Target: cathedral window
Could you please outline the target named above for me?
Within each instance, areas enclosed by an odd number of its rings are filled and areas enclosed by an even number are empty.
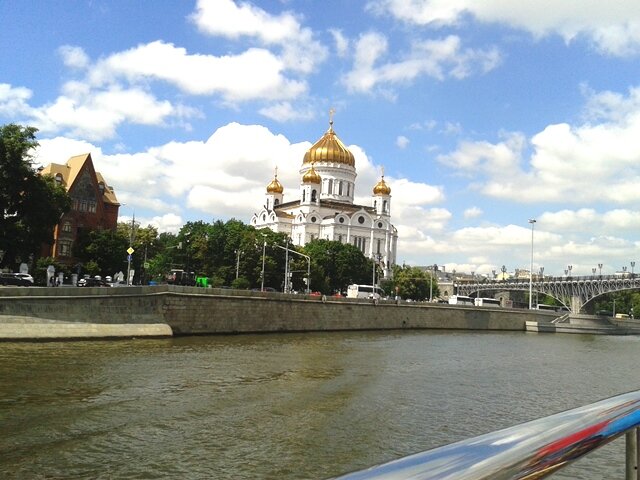
[[[333,179],[329,179],[328,186],[328,194],[333,194]]]
[[[266,216],[264,213],[262,216],[262,220],[263,222],[266,221]]]
[[[387,212],[388,204],[387,206],[387,202],[385,199],[383,202],[383,212]]]
[[[314,188],[311,192],[311,201],[314,202],[316,201],[317,193],[315,189]]]
[[[274,199],[274,206],[278,206],[279,204],[279,199]]]
[[[363,224],[365,222],[365,218],[363,216],[359,216],[361,217],[358,217],[358,222],[359,224]]]
[[[340,217],[338,221],[339,221],[339,223],[343,224],[345,220],[344,217]]]
[[[317,219],[314,215],[312,218],[311,216],[311,222],[314,223],[315,223]]]
[[[343,183],[341,180],[338,184],[338,194],[341,195],[343,194]]]
[[[303,190],[302,195],[302,202],[305,202],[306,200],[306,190]]]
[[[377,228],[383,228],[383,224],[382,222],[378,222],[377,226],[379,227]]]
[[[350,182],[347,182],[347,196],[350,196],[351,184]]]

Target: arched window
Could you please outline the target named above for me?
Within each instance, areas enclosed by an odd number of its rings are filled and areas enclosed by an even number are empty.
[[[374,203],[373,206],[375,210],[377,206],[377,200],[374,200]]]
[[[317,193],[315,189],[314,188],[311,192],[311,201],[313,202],[317,201],[316,200]]]
[[[383,202],[383,212],[387,212],[388,204],[387,206],[387,202],[385,199]]]
[[[349,182],[347,182],[347,196],[350,196],[351,188],[351,183]]]
[[[280,205],[279,204],[279,199],[275,198],[277,199],[274,199],[274,206]]]
[[[329,179],[328,186],[328,194],[333,194],[333,179]]]
[[[338,194],[341,195],[343,194],[343,182],[341,181],[339,181],[338,186]]]
[[[303,189],[302,196],[302,202],[305,202],[306,200],[306,189]]]

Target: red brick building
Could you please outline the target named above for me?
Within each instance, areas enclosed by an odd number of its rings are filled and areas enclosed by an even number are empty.
[[[108,185],[100,173],[95,171],[91,155],[88,153],[72,157],[63,165],[53,163],[41,169],[41,174],[51,175],[57,182],[65,187],[72,200],[71,210],[62,216],[54,231],[54,244],[43,246],[42,255],[56,258],[59,262],[70,265],[74,264],[75,260],[72,255],[73,246],[79,235],[83,230],[106,229],[116,229],[118,216],[119,204],[112,187]]]

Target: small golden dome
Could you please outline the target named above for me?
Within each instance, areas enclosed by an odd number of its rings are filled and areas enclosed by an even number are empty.
[[[384,180],[384,176],[383,174],[379,182],[374,186],[373,190],[373,194],[376,195],[390,195],[391,191],[391,189],[386,183]]]
[[[354,156],[349,150],[341,141],[337,136],[332,128],[333,120],[330,120],[330,126],[326,133],[306,152],[303,160],[303,164],[321,163],[340,163],[355,167],[355,160]]]
[[[277,176],[277,169],[273,180],[266,186],[267,193],[274,194],[282,194],[284,189],[281,183],[278,181]]]
[[[306,171],[302,178],[303,183],[320,184],[321,182],[321,178],[319,174],[315,171],[313,164],[312,164],[310,168]]]

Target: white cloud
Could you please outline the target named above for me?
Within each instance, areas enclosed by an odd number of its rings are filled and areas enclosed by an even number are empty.
[[[92,84],[101,85],[110,83],[120,78],[124,78],[131,82],[141,82],[152,80],[167,82],[190,94],[199,95],[219,94],[228,101],[245,101],[255,99],[281,99],[294,98],[304,92],[307,88],[304,82],[288,79],[282,74],[286,67],[282,60],[267,50],[258,48],[252,48],[238,55],[217,56],[196,54],[191,55],[183,48],[161,41],[154,41],[110,56],[97,62],[88,76]]]
[[[640,162],[640,89],[632,88],[627,96],[606,92],[595,94],[587,102],[586,114],[589,118],[598,119],[600,123],[588,122],[574,126],[565,123],[550,125],[527,141],[521,133],[503,134],[504,140],[496,144],[484,141],[463,141],[455,152],[437,157],[438,161],[463,175],[474,174],[475,188],[487,196],[517,202],[537,202],[541,203],[562,202],[580,204],[587,206],[596,204],[635,205],[640,199]],[[529,158],[525,157],[528,147],[532,150]]]
[[[85,69],[89,65],[90,61],[89,57],[86,53],[81,47],[68,45],[63,46],[59,47],[58,52],[61,56],[63,60],[64,65],[76,69]]]
[[[289,102],[280,102],[260,109],[259,113],[266,117],[280,122],[300,120],[308,120],[313,118],[316,112],[312,107],[304,108],[299,105],[294,106]]]
[[[322,62],[326,58],[327,52],[325,47],[313,39],[313,34],[310,29],[302,27],[297,17],[293,13],[287,12],[277,15],[272,15],[262,9],[248,3],[237,4],[231,0],[219,0],[213,1],[199,0],[195,12],[192,16],[193,21],[203,33],[235,39],[242,37],[249,37],[258,41],[265,45],[280,45],[283,49],[282,59],[287,69],[311,74],[317,64]]]
[[[482,216],[483,212],[480,208],[474,206],[469,208],[465,209],[463,215],[465,219],[471,219],[476,218]]]
[[[0,83],[0,114],[10,117],[14,117],[26,114],[31,110],[28,104],[28,100],[32,97],[32,91],[23,87],[13,87],[9,84],[5,83]]]
[[[640,53],[640,3],[633,1],[603,2],[599,0],[547,0],[543,2],[531,0],[522,0],[514,2],[506,2],[502,0],[413,0],[408,2],[404,0],[371,0],[367,5],[369,10],[378,14],[391,14],[400,20],[412,24],[438,27],[446,25],[453,26],[462,24],[468,15],[483,23],[499,23],[528,32],[538,38],[552,34],[559,35],[567,42],[583,37],[589,39],[597,49],[606,54],[623,56]]]
[[[393,85],[406,84],[414,81],[420,77],[425,76],[440,80],[447,78],[465,78],[477,72],[484,73],[493,69],[501,62],[500,53],[494,48],[486,50],[463,48],[459,37],[453,35],[437,40],[415,41],[408,52],[400,61],[381,63],[388,50],[388,42],[386,37],[378,33],[372,32],[363,35],[356,41],[354,65],[351,71],[344,76],[343,82],[350,91],[361,92],[368,92],[380,85]]]
[[[336,51],[339,57],[346,57],[348,53],[350,45],[350,41],[344,34],[341,30],[333,29],[329,29],[330,32],[333,37],[335,44]]]
[[[401,135],[396,138],[396,144],[400,149],[404,149],[405,148],[409,145],[410,141],[406,136]]]

